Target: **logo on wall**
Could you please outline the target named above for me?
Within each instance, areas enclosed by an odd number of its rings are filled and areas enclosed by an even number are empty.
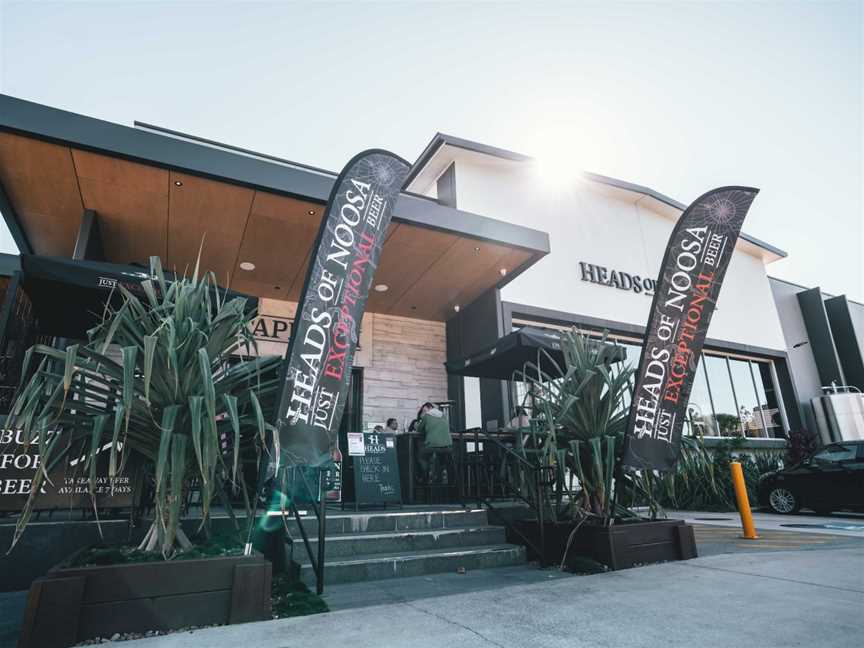
[[[355,156],[346,166],[334,184],[314,248],[285,359],[285,379],[277,419],[282,454],[291,464],[321,465],[327,462],[340,424],[367,298],[390,222],[393,207],[410,170],[408,162],[386,151],[370,150]]]
[[[631,404],[622,463],[632,468],[667,471],[675,467],[680,449],[681,432],[699,359],[723,280],[745,217],[759,190],[746,187],[722,187],[706,193],[689,206],[678,221],[669,239],[657,281],[640,360],[635,376],[635,387]]]
[[[288,343],[291,335],[291,329],[293,320],[284,318],[267,315],[259,315],[251,325],[253,337],[258,340]]]
[[[614,269],[609,271],[606,267],[579,261],[581,280],[633,292],[637,294],[642,293],[648,296],[653,296],[656,281]]]

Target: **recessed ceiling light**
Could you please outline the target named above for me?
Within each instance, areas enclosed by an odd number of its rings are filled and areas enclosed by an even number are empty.
[[[506,276],[507,272],[507,269],[502,267],[502,268],[499,269],[499,273],[502,277]]]
[[[252,271],[256,268],[255,264],[247,261],[245,261],[240,263],[240,268],[245,271]]]
[[[275,290],[279,290],[282,288],[278,285],[277,285],[275,286],[274,287]]]
[[[174,182],[175,186],[179,187],[183,185],[183,182],[179,180],[177,180]]]
[[[308,213],[308,215],[312,216],[315,215],[316,212],[313,210],[309,210]]]
[[[454,311],[457,313],[460,312],[460,305],[456,304],[454,307]]]
[[[381,283],[383,284],[376,284],[373,289],[377,292],[381,292],[381,293],[385,292],[390,289],[388,285]]]

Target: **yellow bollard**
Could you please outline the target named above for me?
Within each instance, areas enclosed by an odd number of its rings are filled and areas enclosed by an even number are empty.
[[[731,473],[743,530],[743,539],[759,539],[754,526],[741,464],[738,462],[731,462]]]

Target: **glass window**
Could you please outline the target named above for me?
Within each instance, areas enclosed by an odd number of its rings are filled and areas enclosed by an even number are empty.
[[[760,404],[750,369],[750,361],[728,358],[729,369],[735,394],[740,422],[747,437],[757,438],[767,436],[763,422]]]
[[[771,362],[753,361],[751,365],[757,392],[762,410],[762,416],[768,437],[775,438],[781,438],[785,436],[783,431],[782,420],[771,371]]]
[[[693,436],[716,436],[716,431],[713,424],[714,416],[708,385],[705,374],[705,363],[703,358],[696,370],[693,384],[687,408],[687,413],[685,421],[685,434]]]
[[[703,357],[714,410],[714,426],[715,434],[722,436],[740,436],[742,432],[735,395],[733,391],[726,357],[706,355]]]

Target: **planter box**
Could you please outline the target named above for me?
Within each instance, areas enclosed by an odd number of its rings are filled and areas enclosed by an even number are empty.
[[[568,553],[566,566],[572,567],[578,557],[589,558],[614,570],[626,568],[639,564],[667,561],[686,560],[697,556],[693,527],[680,520],[657,520],[649,521],[619,522],[609,527],[585,524],[578,530]],[[518,520],[513,523],[519,533],[508,530],[508,542],[526,544],[520,533],[538,548],[542,547],[544,555],[538,555],[529,545],[529,558],[539,560],[543,565],[560,564],[570,535],[574,527],[572,523],[545,522],[542,545],[539,524],[537,520]]]
[[[64,568],[56,567],[32,583],[29,591],[18,648],[62,648],[93,637],[110,637],[116,633],[160,631],[213,624],[230,624],[271,619],[271,563],[258,554],[162,562]]]

